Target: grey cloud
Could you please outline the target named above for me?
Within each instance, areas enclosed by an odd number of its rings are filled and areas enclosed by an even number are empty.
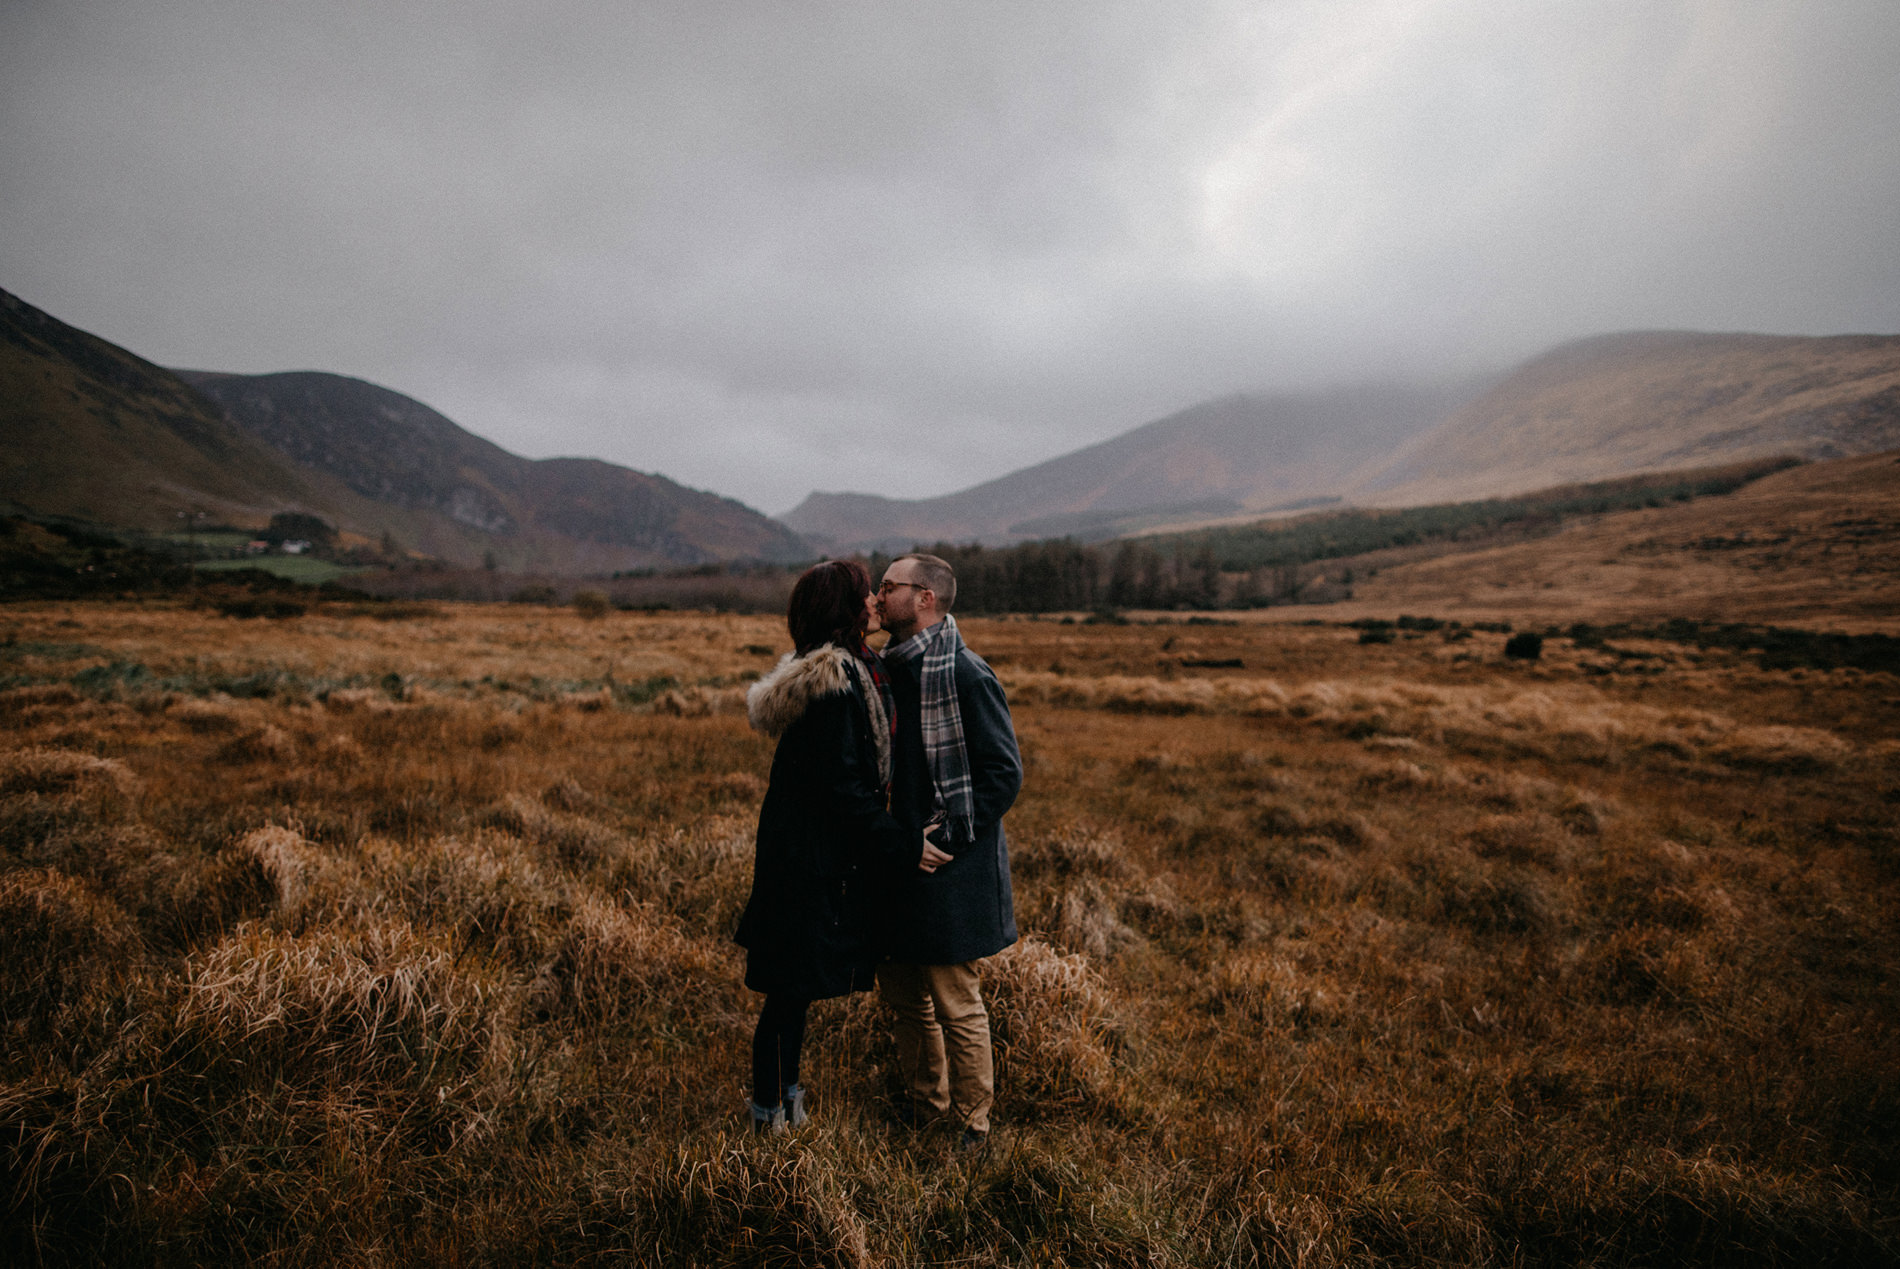
[[[1565,337],[1644,325],[1805,332],[1900,329],[1900,93],[1890,72],[1900,15],[1887,0],[1825,3],[1605,0],[1544,7],[1489,0],[903,6],[863,4],[429,4],[280,7],[157,0],[137,6],[40,2],[0,10],[1,286],[161,362],[234,370],[330,369],[415,394],[473,429],[526,454],[590,453],[785,510],[812,487],[940,493],[1095,440],[1216,393],[1367,377],[1459,374],[1499,365]]]

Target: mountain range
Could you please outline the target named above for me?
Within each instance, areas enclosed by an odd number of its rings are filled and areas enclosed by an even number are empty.
[[[252,375],[161,368],[0,291],[0,501],[11,509],[152,530],[176,527],[181,514],[255,528],[283,510],[318,514],[359,544],[393,540],[403,552],[461,565],[571,575],[738,560],[784,561],[940,540],[997,543],[1065,535],[1090,540],[1275,516],[1327,505],[1400,506],[1506,496],[1559,485],[1780,455],[1824,459],[1900,448],[1900,336],[1797,337],[1679,332],[1630,332],[1567,343],[1486,382],[1361,386],[1300,394],[1241,394],[1208,401],[1059,457],[941,497],[904,501],[860,493],[815,493],[777,522],[733,500],[595,459],[524,459],[470,433],[423,403],[365,381],[315,371]]]
[[[1191,407],[1099,443],[952,494],[921,500],[894,500],[873,495],[814,493],[782,519],[809,539],[842,547],[907,547],[911,542],[981,540],[993,543],[1056,536],[1104,539],[1148,528],[1333,499],[1354,471],[1391,455],[1400,444],[1434,424],[1475,388],[1365,385],[1305,395],[1233,395]]]
[[[508,570],[576,574],[740,560],[798,560],[813,552],[793,531],[734,500],[680,486],[669,479],[590,459],[527,460],[473,435],[419,401],[360,380],[316,372],[252,375],[166,370],[0,291],[0,495],[14,509],[146,530],[175,528],[181,515],[255,528],[284,510],[315,514],[360,540],[392,539],[407,551],[470,567],[490,559]]]
[[[511,570],[590,574],[655,564],[685,564],[734,559],[798,560],[812,552],[786,527],[730,499],[684,487],[668,479],[589,458],[524,459],[468,432],[423,403],[365,381],[315,371],[249,375],[182,370],[177,375],[220,408],[225,417],[305,470],[331,477],[359,496],[426,524],[422,548],[450,559],[477,545]]]
[[[1103,442],[956,493],[921,500],[894,500],[864,494],[814,493],[782,519],[813,541],[839,551],[938,540],[1005,542],[1065,534],[1091,539],[1254,519],[1323,505],[1402,506],[1506,496],[1567,484],[1781,455],[1823,459],[1900,448],[1900,336],[1797,337],[1638,331],[1583,340],[1558,347],[1488,382],[1431,389],[1358,387],[1297,396],[1237,396],[1200,405]]]

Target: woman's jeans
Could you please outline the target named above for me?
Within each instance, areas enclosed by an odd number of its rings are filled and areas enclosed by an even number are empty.
[[[752,1041],[753,1103],[762,1107],[776,1107],[781,1103],[786,1087],[798,1082],[800,1057],[810,1002],[805,998],[773,993],[766,996]]]

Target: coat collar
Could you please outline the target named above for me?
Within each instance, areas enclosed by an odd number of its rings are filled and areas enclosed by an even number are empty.
[[[839,692],[854,692],[864,702],[876,748],[880,778],[888,781],[891,768],[890,727],[879,692],[865,689],[857,675],[864,673],[862,666],[853,666],[854,655],[832,644],[824,644],[802,657],[788,652],[770,673],[751,685],[746,694],[748,718],[752,728],[776,740],[798,720],[815,700]]]
[[[850,690],[852,682],[846,667],[850,655],[836,645],[824,644],[802,657],[788,652],[772,670],[748,689],[746,694],[748,717],[752,728],[776,739],[802,716],[813,701],[830,694]]]

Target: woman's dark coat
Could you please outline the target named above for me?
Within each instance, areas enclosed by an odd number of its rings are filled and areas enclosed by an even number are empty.
[[[779,739],[757,830],[753,888],[734,938],[747,949],[746,985],[755,991],[821,999],[871,987],[876,957],[870,936],[867,882],[872,873],[901,866],[905,853],[914,869],[922,838],[901,828],[886,811],[886,786],[890,769],[890,725],[867,670],[843,649],[825,644],[803,657],[789,657],[748,691],[748,711],[753,728]]]

